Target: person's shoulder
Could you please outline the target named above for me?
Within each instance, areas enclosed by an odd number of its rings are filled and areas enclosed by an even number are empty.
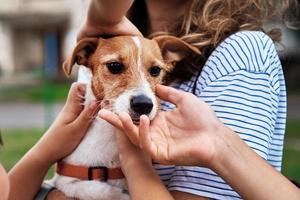
[[[244,47],[249,49],[252,50],[253,48],[253,47],[261,49],[265,49],[267,44],[274,44],[272,39],[265,33],[261,31],[240,31],[231,35],[227,38],[224,40],[236,40],[242,43]]]
[[[270,65],[270,61],[272,58],[277,56],[277,54],[274,43],[270,37],[264,33],[259,31],[243,31],[232,34],[228,37],[217,46],[208,59],[204,67],[215,68],[215,70],[219,70],[222,75],[226,75],[242,70],[254,73],[266,73]]]
[[[226,77],[233,77],[239,74],[244,74],[248,77],[252,77],[254,78],[262,76],[263,77],[273,77],[269,75],[275,72],[281,69],[281,66],[274,43],[270,37],[263,32],[257,31],[241,31],[233,34],[228,37],[219,44],[214,50],[209,57],[207,61],[203,67],[199,80],[203,87],[212,82],[222,79],[226,79]],[[274,66],[274,63],[278,63],[279,65]],[[273,68],[277,68],[278,70],[274,70]]]

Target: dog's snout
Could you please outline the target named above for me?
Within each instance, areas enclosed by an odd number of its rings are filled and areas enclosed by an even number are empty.
[[[149,114],[152,110],[153,106],[153,103],[151,99],[144,95],[139,95],[131,98],[130,105],[131,109],[137,113],[137,114],[141,115],[145,114]]]

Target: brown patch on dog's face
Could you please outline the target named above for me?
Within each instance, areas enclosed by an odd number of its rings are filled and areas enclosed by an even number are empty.
[[[135,40],[131,37],[122,36],[104,40],[103,39],[99,40],[99,44],[94,54],[92,55],[88,65],[90,66],[93,74],[92,85],[93,92],[97,99],[109,100],[110,102],[114,103],[119,96],[127,91],[131,91],[136,90],[141,93],[148,93],[142,91],[148,84],[149,88],[154,95],[155,86],[161,82],[166,72],[171,69],[171,65],[164,62],[158,44],[151,40],[135,37]],[[154,104],[158,105],[157,99],[152,99]],[[115,108],[115,111],[118,112],[119,108]],[[140,44],[135,44],[138,40]],[[129,105],[124,107],[130,107]],[[125,104],[129,103],[123,102]]]
[[[69,73],[73,64],[80,61],[87,67],[91,69],[93,75],[92,80],[92,89],[95,96],[98,100],[106,100],[106,102],[110,102],[112,110],[117,113],[126,112],[130,114],[133,119],[138,120],[139,116],[146,113],[152,119],[155,115],[159,106],[158,101],[155,95],[155,86],[160,83],[167,72],[172,70],[174,66],[174,62],[184,58],[184,56],[190,53],[188,44],[175,37],[168,36],[156,38],[152,40],[139,37],[121,36],[108,39],[87,39],[79,43],[74,52],[71,61],[64,67]]]

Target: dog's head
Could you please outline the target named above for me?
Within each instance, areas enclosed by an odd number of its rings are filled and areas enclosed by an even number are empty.
[[[176,62],[180,61],[192,53],[200,54],[198,49],[175,37],[169,36],[160,36],[150,40],[142,37],[121,36],[108,39],[96,38],[87,38],[80,41],[75,48],[71,57],[65,62],[63,67],[66,74],[70,75],[72,67],[75,63],[85,66],[91,70],[92,74],[92,80],[91,87],[96,99],[108,101],[113,112],[117,113],[125,112],[129,113],[133,121],[137,122],[142,114],[148,115],[151,120],[156,115],[158,108],[158,101],[155,95],[155,86],[162,81],[165,74],[173,70]]]

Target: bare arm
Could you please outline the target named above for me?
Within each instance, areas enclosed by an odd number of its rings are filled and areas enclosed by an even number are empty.
[[[170,102],[176,105],[176,109],[168,112],[160,112],[150,125],[149,119],[142,115],[139,128],[131,128],[134,126],[129,116],[116,116],[106,111],[101,111],[100,116],[114,125],[122,128],[124,133],[129,137],[131,141],[144,150],[156,161],[163,164],[170,164],[192,166],[204,166],[212,169],[217,173],[245,199],[256,199],[260,200],[277,199],[300,199],[300,190],[287,179],[273,168],[261,158],[235,133],[224,125],[216,116],[210,107],[193,95],[188,93],[175,90],[175,89],[163,86],[157,87],[157,95],[162,99]],[[201,197],[196,197],[185,193],[173,192],[175,199],[201,199]],[[152,193],[157,193],[153,189]],[[139,199],[143,199],[142,195]]]
[[[214,170],[245,199],[256,199],[261,200],[266,199],[288,199],[292,200],[300,199],[300,190],[295,186],[286,178],[272,167],[251,149],[244,141],[239,138],[239,136],[228,129],[224,128],[224,132],[226,143],[224,143],[223,150],[220,154],[219,159],[210,167]]]
[[[88,21],[93,24],[97,24],[99,23],[105,25],[113,25],[119,23],[123,18],[124,17],[131,6],[133,2],[133,0],[108,0],[110,1],[104,0],[92,0],[90,4],[87,17],[87,21]]]
[[[16,200],[14,199],[32,200],[39,189],[46,174],[52,164],[66,156],[72,152],[80,142],[93,118],[92,117],[98,107],[98,103],[94,103],[89,106],[87,106],[83,109],[81,105],[83,100],[84,90],[83,85],[77,83],[72,85],[66,105],[54,123],[34,147],[17,163],[9,173],[10,191],[9,199]]]
[[[151,159],[146,155],[137,147],[135,147],[123,133],[118,133],[117,136],[118,145],[120,153],[120,158],[122,169],[127,180],[130,196],[132,200],[151,200],[156,199],[173,200],[171,195],[161,181],[153,169]]]
[[[117,135],[117,138],[120,155],[119,154],[122,170],[126,177],[129,190],[130,196],[132,200],[151,200],[155,199],[174,200],[183,200],[187,199],[194,200],[203,200],[208,198],[206,198],[186,193],[174,191],[170,193],[154,170],[152,165],[152,161],[147,154],[146,154],[139,148],[133,145],[127,137],[123,133],[119,132]],[[120,121],[117,116],[102,109],[101,113],[101,117],[102,117],[110,122],[115,125],[118,129],[123,130],[137,132],[137,127],[131,123],[122,123],[121,120],[125,122],[129,120],[131,121],[130,117],[126,114],[120,114]],[[141,127],[142,129],[145,127]]]
[[[92,0],[90,4],[85,22],[78,36],[78,40],[88,37],[112,36],[119,35],[142,35],[136,27],[126,18],[126,14],[131,6],[134,0]]]

